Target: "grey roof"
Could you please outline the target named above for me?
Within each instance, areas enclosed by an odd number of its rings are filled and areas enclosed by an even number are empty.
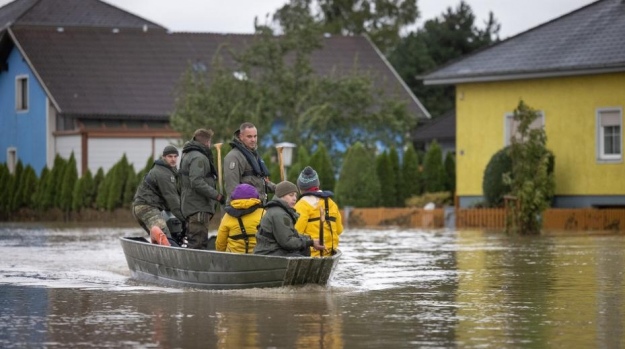
[[[444,114],[431,120],[422,126],[418,126],[412,133],[412,140],[419,143],[428,143],[434,140],[441,141],[453,141],[456,137],[456,117],[455,110],[452,110]]]
[[[207,33],[170,33],[160,30],[123,29],[116,33],[110,29],[96,28],[68,28],[62,31],[49,27],[29,27],[22,26],[9,29],[12,40],[20,48],[60,113],[82,117],[119,117],[166,120],[174,108],[174,91],[185,69],[193,62],[200,62],[210,69],[212,59],[220,45],[227,44],[235,49],[243,47],[252,39],[254,35],[230,35]],[[324,38],[324,48],[312,54],[312,66],[319,75],[351,71],[357,61],[358,66],[374,73],[376,86],[406,102],[409,110],[416,118],[428,118],[429,114],[405,85],[368,39],[362,36]]]
[[[600,0],[463,58],[435,70],[424,77],[425,84],[453,84],[466,82],[491,81],[602,73],[606,72],[625,71],[625,0]]]
[[[81,26],[127,28],[141,28],[145,26],[151,29],[165,29],[164,27],[98,0],[16,0],[0,8],[0,29],[9,26],[27,25],[32,26],[58,26],[62,27]]]

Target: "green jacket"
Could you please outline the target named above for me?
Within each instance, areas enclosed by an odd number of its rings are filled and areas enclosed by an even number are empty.
[[[243,143],[238,138],[239,131],[237,130],[230,144],[232,148],[224,158],[224,193],[229,203],[231,194],[237,185],[244,183],[254,186],[258,192],[263,203],[267,202],[267,194],[275,192],[275,184],[271,182],[266,182],[265,179],[270,175],[264,163],[257,152],[247,149]],[[247,156],[242,152],[247,152]]]
[[[313,241],[310,236],[300,234],[295,230],[294,225],[297,220],[298,216],[294,209],[289,207],[285,200],[275,198],[266,204],[266,210],[265,214],[261,220],[260,227],[256,235],[256,245],[254,249],[254,254],[283,256],[293,254],[303,250],[307,250],[313,245]]]
[[[217,172],[212,159],[211,149],[196,141],[189,141],[183,146],[181,163],[179,172],[181,177],[181,210],[185,218],[199,212],[208,212],[213,216],[219,193],[216,189]]]
[[[180,204],[179,175],[176,169],[172,167],[162,159],[157,159],[138,187],[133,200],[133,205],[146,205],[158,208],[160,210],[170,211],[179,219],[184,221],[184,217],[182,214]]]

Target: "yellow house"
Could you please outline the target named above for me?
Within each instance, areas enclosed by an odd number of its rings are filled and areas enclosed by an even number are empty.
[[[456,88],[456,119],[457,193],[462,208],[483,200],[482,183],[484,171],[493,154],[507,145],[516,128],[511,117],[520,100],[542,114],[533,127],[544,127],[547,135],[547,146],[555,155],[556,196],[553,207],[625,207],[625,165],[623,159],[623,109],[625,105],[625,0],[600,0],[433,71],[424,78],[425,84],[453,84]]]

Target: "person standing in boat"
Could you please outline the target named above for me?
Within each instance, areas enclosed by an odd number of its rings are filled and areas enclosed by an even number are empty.
[[[194,132],[192,140],[185,143],[183,147],[180,167],[181,183],[181,210],[188,223],[187,239],[189,248],[196,249],[208,249],[208,226],[215,212],[217,202],[225,205],[225,197],[216,190],[217,172],[211,152],[211,143],[213,131],[209,129],[199,129]]]
[[[317,250],[323,250],[324,246],[319,243],[319,240],[313,239],[308,235],[300,234],[294,227],[298,215],[293,208],[297,200],[297,196],[298,190],[295,184],[288,181],[283,181],[276,186],[274,198],[265,205],[266,212],[261,220],[260,227],[256,235],[257,243],[253,254],[266,255],[299,257],[304,256],[310,256],[310,248]]]
[[[168,145],[163,150],[162,157],[156,160],[139,185],[133,199],[132,210],[133,215],[139,224],[151,237],[152,242],[170,246],[168,239],[173,237],[162,214],[162,211],[169,211],[184,224],[184,217],[181,211],[180,200],[179,175],[176,167],[179,154],[178,150],[172,145]]]
[[[253,186],[244,183],[237,186],[232,193],[230,197],[230,203],[224,207],[225,213],[219,226],[215,245],[217,251],[231,252],[236,253],[252,253],[256,243],[256,233],[264,212],[264,209],[257,190]]]
[[[295,225],[296,230],[310,236],[313,239],[319,239],[321,243],[327,248],[321,251],[315,250],[311,250],[311,257],[317,257],[330,256],[336,253],[339,242],[339,236],[343,231],[343,227],[340,213],[338,205],[332,199],[333,193],[330,191],[322,191],[320,188],[320,182],[317,172],[308,165],[300,174],[297,180],[297,185],[301,193],[301,197],[295,205],[295,210],[300,215]]]
[[[256,128],[252,123],[244,122],[234,134],[233,138],[230,144],[232,148],[224,158],[224,189],[226,197],[229,197],[236,186],[242,183],[246,183],[254,186],[259,193],[261,200],[264,204],[267,200],[267,194],[275,192],[275,184],[269,180],[269,172],[264,162],[257,151],[257,143],[258,137]]]

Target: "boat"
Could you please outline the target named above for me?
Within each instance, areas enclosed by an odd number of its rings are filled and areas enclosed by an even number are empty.
[[[211,250],[199,250],[153,244],[142,237],[121,237],[120,241],[133,279],[143,282],[171,287],[196,288],[216,290],[278,287],[311,284],[326,286],[341,256],[341,252],[325,258],[268,256],[261,255],[228,253]]]

